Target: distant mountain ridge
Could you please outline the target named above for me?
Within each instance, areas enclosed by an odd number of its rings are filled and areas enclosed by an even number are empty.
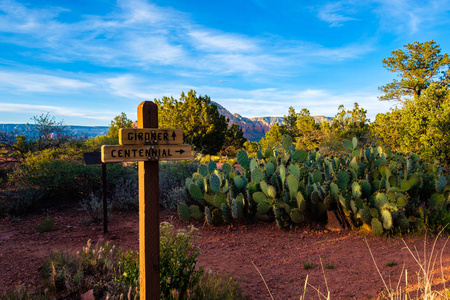
[[[244,133],[244,137],[252,141],[258,141],[265,136],[265,134],[275,123],[281,125],[283,124],[283,117],[259,117],[249,118],[243,117],[237,113],[233,114],[224,107],[216,102],[211,101],[218,107],[219,113],[230,119],[230,124],[235,124],[239,125],[242,129]],[[316,123],[320,123],[325,121],[329,121],[333,118],[322,116],[314,116]]]
[[[79,136],[84,135],[89,138],[92,138],[98,136],[107,134],[109,131],[109,126],[86,126],[70,125],[66,125],[67,128],[73,133]],[[0,131],[12,132],[13,131],[20,131],[24,130],[26,125],[24,124],[0,124]]]
[[[230,119],[230,124],[236,124],[240,126],[244,133],[244,137],[251,141],[258,141],[265,136],[265,133],[275,124],[281,125],[283,122],[283,117],[258,117],[250,118],[244,117],[236,113],[233,114],[220,104],[213,102],[218,108],[219,113]],[[67,125],[67,128],[77,135],[84,135],[91,138],[109,133],[109,126],[87,126]],[[25,124],[0,124],[0,131],[10,132],[16,130],[22,130],[25,128]],[[319,116],[313,116],[317,123],[325,121],[330,121],[331,117]],[[137,122],[134,123],[137,128]]]

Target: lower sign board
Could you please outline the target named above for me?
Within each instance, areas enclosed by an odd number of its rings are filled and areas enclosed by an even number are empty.
[[[187,160],[192,159],[191,150],[191,145],[115,145],[104,145],[101,149],[101,158],[103,163],[112,162],[125,162],[138,161],[159,160],[163,161],[176,160]]]

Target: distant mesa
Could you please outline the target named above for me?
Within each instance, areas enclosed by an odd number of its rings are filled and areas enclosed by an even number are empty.
[[[237,113],[233,114],[221,105],[216,102],[213,102],[218,108],[219,113],[230,119],[229,127],[233,124],[239,125],[242,129],[244,133],[244,137],[251,141],[259,141],[261,138],[265,137],[265,133],[276,123],[280,125],[283,123],[283,117],[259,117],[249,118],[243,117]],[[331,118],[330,117],[320,116],[314,116],[316,123],[320,123],[326,121],[330,122]]]

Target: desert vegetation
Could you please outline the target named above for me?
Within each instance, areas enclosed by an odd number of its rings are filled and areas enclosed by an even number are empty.
[[[403,236],[413,234],[448,235],[450,218],[450,135],[449,58],[434,41],[406,44],[383,61],[384,67],[398,75],[399,79],[380,87],[380,101],[397,101],[398,107],[380,115],[372,122],[366,118],[367,111],[356,102],[351,110],[341,106],[331,122],[317,123],[305,107],[298,112],[292,106],[283,119],[283,124],[273,126],[259,142],[246,141],[238,125],[229,126],[225,117],[220,115],[208,96],[198,96],[195,91],[181,94],[180,100],[169,97],[154,99],[159,109],[160,128],[183,128],[185,143],[190,143],[195,151],[192,162],[160,162],[160,206],[171,214],[189,222],[202,222],[219,227],[267,222],[274,222],[281,231],[325,225],[331,213],[342,227],[382,237]],[[112,120],[108,135],[89,139],[71,134],[64,124],[48,114],[34,117],[22,132],[0,132],[0,217],[4,220],[19,219],[26,214],[37,213],[45,216],[35,229],[43,233],[53,230],[53,219],[44,213],[47,209],[74,207],[84,212],[86,223],[101,222],[101,168],[97,165],[85,165],[82,153],[98,151],[103,144],[118,144],[118,128],[130,128],[132,123],[123,112]],[[89,243],[75,254],[58,248],[49,254],[41,269],[44,286],[42,290],[20,286],[2,294],[1,299],[51,299],[57,297],[77,297],[92,289],[96,298],[138,298],[139,267],[137,253],[129,249],[120,249],[108,242],[94,244]],[[196,229],[177,229],[167,223],[161,223],[161,290],[163,299],[245,299],[237,283],[231,278],[198,268],[197,261],[200,251],[195,244]],[[108,213],[138,212],[137,164],[114,163],[107,166]],[[412,299],[406,289],[393,291],[387,288],[382,296],[391,299]],[[446,296],[445,286],[442,291],[427,290],[416,298],[433,299]],[[421,277],[426,282],[430,272],[424,260],[416,258],[423,271]],[[331,262],[321,265],[324,274],[335,267]],[[297,268],[310,269],[315,267],[309,260]],[[394,259],[385,263],[391,268],[397,265]],[[319,293],[318,298],[330,299],[330,295]]]

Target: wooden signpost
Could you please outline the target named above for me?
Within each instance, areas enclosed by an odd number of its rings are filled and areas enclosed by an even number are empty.
[[[138,129],[119,129],[119,140],[120,146],[116,145],[111,146],[107,145],[102,146],[102,162],[119,162],[138,161],[139,175],[139,240],[140,262],[140,299],[160,299],[160,285],[159,226],[159,160],[182,160],[191,159],[191,145],[181,145],[183,140],[182,131],[178,129],[158,129],[158,109],[156,104],[150,101],[144,101],[138,105]]]

